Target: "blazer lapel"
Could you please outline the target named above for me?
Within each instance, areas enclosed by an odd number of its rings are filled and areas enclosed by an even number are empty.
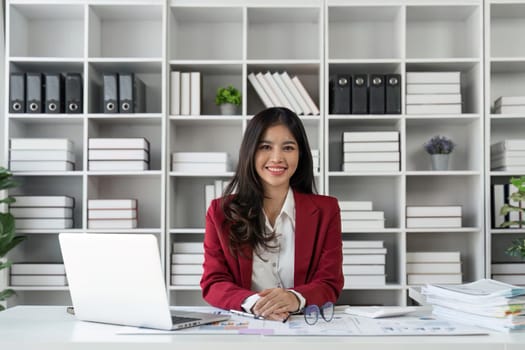
[[[294,191],[295,209],[296,213],[295,224],[295,236],[294,285],[300,285],[306,283],[306,281],[314,249],[317,227],[319,222],[318,218],[319,212],[318,208],[312,201],[309,195],[302,194]]]

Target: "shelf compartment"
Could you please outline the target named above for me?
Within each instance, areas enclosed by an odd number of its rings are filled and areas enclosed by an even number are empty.
[[[173,59],[180,59],[197,60],[201,59],[222,60],[243,59],[243,9],[240,7],[224,7],[219,7],[200,8],[196,7],[171,7],[171,11],[169,11],[169,28],[168,37],[170,48],[169,58]]]
[[[38,57],[61,58],[84,58],[84,5],[64,4],[17,4],[8,7],[9,17],[9,33],[16,33],[16,41],[13,35],[9,40],[10,57]]]
[[[163,6],[154,4],[139,4],[135,5],[90,5],[88,15],[89,26],[88,41],[88,57],[162,57],[163,51]]]
[[[490,112],[494,111],[494,101],[501,96],[514,96],[525,95],[525,57],[518,60],[494,60],[490,62],[490,96],[488,96],[490,105]]]
[[[401,6],[357,6],[353,7],[328,7],[328,35],[329,41],[328,46],[330,59],[389,59],[402,57],[402,35],[404,27],[404,12]]]
[[[525,118],[513,119],[500,119],[492,118],[490,121],[490,143],[487,147],[488,158],[490,159],[490,146],[499,142],[506,140],[519,139],[523,139],[525,134]],[[496,170],[491,171],[491,175],[499,174],[503,175],[508,174],[512,174],[512,172],[503,172]],[[514,172],[514,174],[518,174],[521,172]]]
[[[248,25],[247,40],[247,59],[321,59],[321,42],[322,30],[321,26],[322,20],[321,18],[322,14],[320,7],[304,8],[299,7],[287,8],[282,7],[276,8],[248,8],[247,27]]]
[[[220,108],[214,103],[218,88],[232,85],[242,93],[243,89],[242,69],[242,65],[238,63],[232,64],[180,64],[174,61],[170,64],[170,71],[189,72],[201,72],[201,116],[214,115],[220,115]],[[241,113],[242,109],[242,103],[236,112]],[[243,104],[244,102],[244,96],[241,96]]]
[[[406,8],[406,58],[480,58],[482,46],[482,28],[483,6],[455,5],[423,6],[411,5]]]
[[[92,174],[88,176],[87,187],[87,199],[137,199],[138,229],[145,229],[158,231],[162,226],[161,222],[162,218],[162,200],[163,196],[161,192],[162,184],[161,176],[107,175],[98,175]],[[134,229],[117,230],[123,232],[135,232]],[[103,231],[101,230],[92,230],[95,231]],[[141,230],[136,231],[141,233]]]
[[[89,80],[87,84],[88,88],[88,109],[89,113],[103,113],[103,73],[134,73],[136,77],[143,81],[145,86],[146,113],[160,113],[163,111],[162,96],[162,66],[161,62],[154,61],[148,62],[127,62],[102,62],[90,63],[88,73]]]
[[[457,145],[449,157],[449,171],[482,171],[483,166],[482,131],[482,119],[421,119],[410,119],[406,120],[406,141],[405,150],[407,171],[424,171],[431,170],[431,156],[425,151],[424,144],[430,139],[436,135],[445,136],[450,139]]]
[[[525,4],[521,3],[502,3],[498,4],[490,4],[490,57],[521,57],[525,56]]]

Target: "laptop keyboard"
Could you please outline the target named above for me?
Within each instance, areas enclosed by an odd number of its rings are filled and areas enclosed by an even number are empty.
[[[172,322],[173,324],[177,324],[189,322],[198,321],[201,319],[199,318],[190,317],[176,316],[171,316]]]

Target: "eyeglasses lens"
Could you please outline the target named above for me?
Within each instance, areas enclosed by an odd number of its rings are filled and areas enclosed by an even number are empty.
[[[318,319],[319,315],[319,308],[315,305],[311,305],[307,307],[306,306],[304,313],[305,320],[307,324],[312,325],[316,323]]]
[[[334,307],[333,303],[329,302],[327,302],[322,306],[320,311],[321,313],[322,318],[326,321],[329,322],[333,319],[334,313]]]

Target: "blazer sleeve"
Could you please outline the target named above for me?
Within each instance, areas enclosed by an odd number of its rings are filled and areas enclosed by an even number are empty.
[[[204,254],[203,275],[200,283],[203,297],[210,305],[224,309],[231,309],[242,310],[241,305],[245,298],[255,293],[247,288],[243,288],[241,284],[241,273],[238,259],[247,259],[242,257],[235,258],[229,253],[228,244],[228,236],[223,230],[223,224],[224,218],[222,213],[222,209],[218,200],[214,200],[210,206],[206,216],[206,222],[204,242]]]

